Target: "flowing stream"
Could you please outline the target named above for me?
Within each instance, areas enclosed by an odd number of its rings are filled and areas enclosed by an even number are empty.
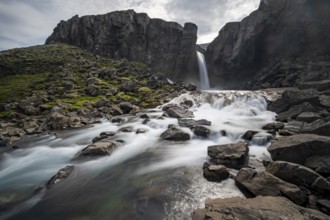
[[[197,56],[199,68],[200,81],[200,85],[201,89],[206,90],[210,89],[210,85],[209,80],[208,73],[206,65],[205,57],[204,56],[201,52],[197,51]]]
[[[26,138],[17,150],[7,152],[0,154],[0,219],[31,219],[35,220],[48,219],[84,220],[105,219],[169,219],[190,219],[192,211],[197,208],[204,208],[205,198],[223,198],[243,195],[236,187],[232,179],[217,183],[207,182],[202,175],[202,164],[208,160],[207,147],[211,145],[237,142],[247,130],[261,131],[250,143],[250,165],[258,167],[262,159],[269,159],[269,155],[266,149],[269,144],[268,134],[262,132],[261,126],[275,120],[275,114],[266,110],[267,104],[265,98],[253,92],[217,91],[206,91],[201,93],[189,94],[183,94],[170,102],[178,104],[190,99],[194,104],[191,110],[195,113],[195,120],[206,119],[212,122],[209,128],[213,131],[208,138],[202,138],[195,136],[188,128],[181,128],[190,134],[191,140],[183,142],[173,142],[161,140],[159,135],[166,130],[169,124],[178,124],[177,119],[172,118],[160,117],[163,113],[161,107],[144,112],[152,118],[148,124],[142,124],[143,119],[138,116],[125,116],[125,121],[121,123],[113,123],[106,121],[88,128],[60,132],[55,135],[34,136]],[[119,133],[113,137],[113,141],[118,141],[119,147],[111,156],[83,161],[71,160],[79,151],[91,143],[92,139],[104,131],[117,131],[120,127],[133,126],[133,133]],[[38,186],[42,186],[60,169],[73,163],[75,167],[73,172],[68,178],[48,189],[44,189],[33,192]],[[134,133],[139,128],[143,128],[149,131],[143,134]]]

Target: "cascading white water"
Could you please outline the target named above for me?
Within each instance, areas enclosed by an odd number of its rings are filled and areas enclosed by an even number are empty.
[[[62,167],[71,164],[76,164],[75,172],[68,179],[48,190],[43,194],[24,201],[2,215],[0,209],[0,219],[11,215],[13,220],[28,219],[68,219],[73,216],[79,219],[189,219],[193,209],[202,208],[206,198],[222,198],[236,196],[243,196],[231,179],[218,183],[208,182],[202,176],[201,171],[203,163],[208,160],[207,147],[211,145],[232,143],[239,141],[241,136],[248,130],[260,131],[260,136],[250,142],[250,161],[260,161],[270,158],[266,148],[268,144],[264,140],[267,133],[263,134],[261,126],[275,120],[275,114],[266,110],[267,102],[263,97],[253,92],[210,91],[199,94],[184,94],[174,99],[170,103],[179,104],[186,100],[191,100],[194,104],[191,109],[195,116],[194,120],[205,119],[211,121],[211,135],[207,138],[196,137],[188,128],[180,128],[191,135],[190,141],[180,142],[169,142],[160,139],[160,134],[166,130],[169,124],[178,124],[177,119],[162,117],[163,112],[159,107],[147,113],[150,118],[150,122],[142,124],[143,119],[135,116],[128,116],[123,124],[107,122],[92,127],[74,131],[66,131],[60,136],[46,136],[43,140],[33,141],[33,145],[0,155],[0,204],[4,201],[19,200],[19,196],[28,194],[36,187],[43,184]],[[147,130],[145,134],[127,133],[117,133],[113,138],[114,142],[121,140],[122,144],[118,143],[119,147],[111,156],[78,162],[72,161],[73,156],[86,146],[93,138],[103,131],[115,131],[126,126],[132,126],[134,131],[140,128]],[[222,135],[222,130],[226,131],[226,135]]]
[[[200,81],[200,85],[201,89],[206,90],[210,89],[210,85],[209,80],[208,73],[206,65],[205,57],[204,56],[201,52],[197,51],[197,55],[199,68]]]

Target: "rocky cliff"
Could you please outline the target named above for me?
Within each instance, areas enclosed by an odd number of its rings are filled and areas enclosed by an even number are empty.
[[[169,22],[159,19],[150,19],[146,13],[137,13],[131,10],[125,11],[116,11],[104,15],[88,16],[79,17],[75,16],[66,21],[61,21],[54,30],[51,36],[47,39],[46,44],[59,43],[65,43],[89,50],[97,54],[117,59],[125,58],[131,61],[137,61],[142,62],[150,66],[153,71],[158,71],[166,73],[171,77],[178,79],[193,78],[197,76],[197,70],[196,51],[195,47],[197,38],[197,25],[190,23],[186,23],[183,27],[177,23],[173,22]]]
[[[253,78],[261,69],[284,60],[290,60],[299,58],[311,60],[312,59],[316,60],[320,57],[328,56],[330,53],[330,39],[329,35],[330,31],[330,1],[326,0],[297,0],[293,1],[285,0],[261,0],[259,8],[240,22],[234,22],[226,24],[220,31],[218,37],[209,45],[206,53],[206,57],[212,81],[219,85],[233,88],[241,87],[244,82]]]

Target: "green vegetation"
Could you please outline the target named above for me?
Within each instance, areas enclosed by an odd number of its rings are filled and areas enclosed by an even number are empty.
[[[147,86],[154,83],[147,67],[143,63],[114,60],[98,56],[73,46],[62,44],[54,44],[52,45],[44,45],[25,48],[14,49],[0,52],[0,105],[5,103],[18,102],[34,95],[42,96],[46,101],[41,108],[46,110],[56,105],[66,106],[67,110],[76,110],[80,108],[91,108],[93,104],[103,98],[108,99],[110,103],[116,105],[123,101],[127,101],[144,108],[154,107],[162,103],[162,94],[167,93],[173,89],[173,86],[161,84],[152,89]],[[135,82],[134,92],[128,92],[122,88],[123,84],[131,81]],[[6,118],[11,112],[1,112],[0,118]]]

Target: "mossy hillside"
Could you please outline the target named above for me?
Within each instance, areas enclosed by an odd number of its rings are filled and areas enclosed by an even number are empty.
[[[119,61],[101,57],[80,49],[76,47],[63,44],[53,44],[16,49],[0,52],[0,103],[4,104],[7,103],[18,102],[33,95],[40,95],[46,98],[47,102],[44,104],[51,107],[65,103],[69,110],[89,107],[86,103],[93,104],[103,98],[108,99],[114,105],[118,104],[122,101],[128,101],[141,107],[153,107],[162,103],[165,95],[173,86],[162,84],[150,89],[150,85],[154,85],[154,81],[153,76],[145,65],[137,62]],[[121,88],[124,83],[134,81],[135,85],[134,91],[127,91]],[[87,91],[89,87],[97,91],[95,95]]]

